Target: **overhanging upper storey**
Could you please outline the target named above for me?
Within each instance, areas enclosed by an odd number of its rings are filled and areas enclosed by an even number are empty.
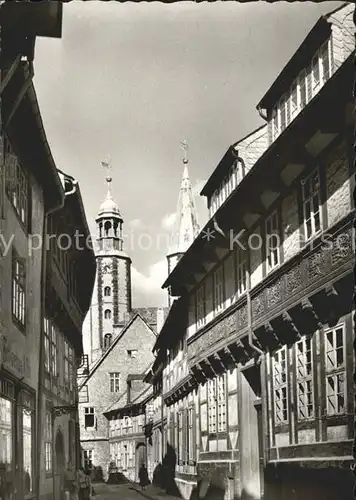
[[[280,135],[317,94],[348,57],[354,48],[354,37],[355,27],[353,21],[354,6],[350,4],[345,4],[334,11],[320,18],[293,56],[256,107],[265,113],[268,124],[268,135],[270,144]]]
[[[354,125],[354,119],[352,115],[352,100],[353,54],[339,68],[313,99],[267,149],[256,162],[233,192],[207,223],[188,250],[182,257],[163,285],[163,289],[169,287],[172,296],[182,296],[194,289],[204,278],[232,249],[236,236],[242,231],[248,233],[261,218],[265,218],[272,205],[295,183],[311,165],[316,165],[318,156],[338,137],[346,137]]]

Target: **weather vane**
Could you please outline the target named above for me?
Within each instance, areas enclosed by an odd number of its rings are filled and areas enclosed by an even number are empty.
[[[188,146],[187,140],[183,139],[185,140],[181,141],[181,146],[184,151],[184,155],[183,162],[185,164],[189,163],[187,162],[189,161],[187,156]]]
[[[112,167],[111,166],[111,160],[110,155],[107,160],[103,160],[101,163],[103,167],[107,169],[106,181],[108,184],[109,187],[111,182],[112,181],[111,172]]]

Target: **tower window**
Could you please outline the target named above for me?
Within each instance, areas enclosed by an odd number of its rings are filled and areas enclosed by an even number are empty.
[[[108,286],[107,285],[104,289],[104,296],[108,296],[107,297],[111,296],[111,288]]]
[[[105,236],[108,236],[112,226],[111,227],[111,223],[110,221],[106,221],[104,225]]]
[[[111,344],[112,336],[111,334],[105,334],[104,339],[104,347],[105,349],[109,348]]]
[[[107,319],[111,319],[111,311],[110,309],[106,309],[104,312],[104,318]]]

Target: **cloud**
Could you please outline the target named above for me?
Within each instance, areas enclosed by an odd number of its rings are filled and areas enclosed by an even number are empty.
[[[128,222],[129,227],[133,228],[134,229],[139,229],[143,227],[143,224],[141,219],[137,218]]]
[[[146,273],[139,272],[134,266],[131,270],[132,288],[134,307],[152,307],[167,306],[167,291],[160,288],[166,279],[168,274],[167,261],[162,259],[149,267]]]
[[[192,186],[193,195],[198,198],[202,189],[206,183],[206,180],[199,179],[198,178]]]
[[[174,213],[165,214],[163,218],[162,219],[161,224],[163,229],[167,230],[167,231],[172,229],[174,225],[176,217],[176,212],[172,212]]]

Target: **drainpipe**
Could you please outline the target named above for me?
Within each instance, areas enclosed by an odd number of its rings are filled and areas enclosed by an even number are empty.
[[[253,340],[252,333],[253,335],[252,322],[252,307],[250,291],[251,287],[251,286],[250,263],[250,261],[246,272],[247,276],[246,290],[247,298],[247,303],[248,325],[248,339],[249,345],[255,352],[259,354],[259,356],[263,356],[264,352],[255,345],[254,346]],[[259,362],[261,361],[260,359]]]
[[[41,316],[40,327],[39,363],[37,402],[37,465],[36,498],[39,500],[40,496],[40,469],[42,445],[42,440],[41,431],[43,427],[42,417],[43,403],[42,398],[44,374],[44,324],[43,320],[45,315],[46,280],[47,256],[47,252],[45,244],[48,226],[48,217],[53,213],[63,208],[65,203],[65,196],[63,192],[63,197],[60,205],[46,211],[44,215],[42,238],[42,256],[41,281],[42,285],[41,294],[40,318]],[[54,464],[53,460],[54,454],[53,437],[53,424],[52,426],[52,469],[54,472]],[[54,474],[53,476],[53,488],[54,486]]]

